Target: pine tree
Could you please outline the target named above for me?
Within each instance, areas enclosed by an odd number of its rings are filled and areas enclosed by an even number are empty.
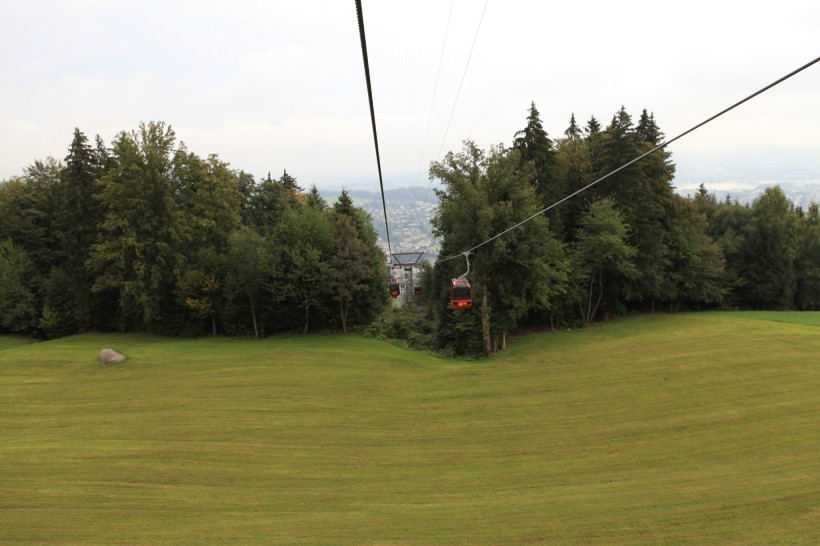
[[[59,190],[59,206],[55,216],[55,231],[59,234],[62,266],[67,277],[68,284],[66,288],[73,302],[73,323],[81,330],[92,329],[99,325],[101,309],[105,307],[98,295],[93,294],[91,288],[95,279],[85,265],[97,238],[98,227],[103,217],[102,210],[95,198],[100,190],[99,179],[102,168],[99,148],[92,148],[86,137],[79,129],[75,127],[74,136],[65,160],[65,168],[61,171]]]
[[[0,329],[20,334],[31,335],[36,333],[40,310],[39,286],[40,282],[39,276],[34,262],[22,248],[15,245],[10,239],[0,240]]]
[[[566,138],[558,140],[556,148],[556,169],[558,177],[562,179],[568,196],[588,185],[592,180],[592,165],[589,141],[585,139],[577,125],[573,114],[568,128],[565,132]],[[581,217],[588,206],[590,195],[588,191],[570,199],[563,204],[564,212],[563,216],[564,226],[564,242],[572,241]]]
[[[516,133],[513,143],[513,148],[519,151],[522,163],[532,162],[535,172],[533,183],[542,205],[547,208],[565,196],[565,188],[562,180],[556,174],[556,160],[552,141],[543,127],[539,113],[534,102],[532,102],[528,114],[526,127]],[[563,231],[563,226],[561,218],[561,209],[556,207],[546,213],[554,233],[561,235]]]

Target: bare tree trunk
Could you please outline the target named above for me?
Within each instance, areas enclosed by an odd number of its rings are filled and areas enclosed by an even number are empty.
[[[586,312],[584,314],[584,324],[589,325],[592,321],[592,306],[593,288],[595,277],[594,271],[590,280],[587,308]]]
[[[490,316],[490,308],[488,300],[488,291],[486,281],[486,275],[482,287],[482,298],[481,317],[484,353],[486,355],[490,355],[492,352],[491,327]]]
[[[344,302],[340,301],[340,315],[342,326],[343,333],[347,333],[346,320],[347,314]]]
[[[603,275],[599,275],[599,294],[597,300],[593,309],[590,322],[595,318],[594,317],[597,313],[598,308],[602,299],[603,291],[603,286],[602,279]]]
[[[305,306],[305,317],[304,332],[302,333],[306,334],[308,333],[309,321],[309,304]]]
[[[507,345],[506,335],[506,331],[502,331],[501,340],[501,349],[502,351],[506,349]]]
[[[217,331],[215,319],[215,315],[213,314],[211,315],[212,331],[212,336],[216,336],[217,335]]]
[[[252,318],[255,336],[256,339],[259,339],[259,334],[256,316],[255,311],[255,306],[253,298],[249,296],[250,303],[252,314]]]

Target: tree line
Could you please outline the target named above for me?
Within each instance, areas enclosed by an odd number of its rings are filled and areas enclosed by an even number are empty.
[[[259,180],[240,170],[233,170],[215,155],[200,157],[178,142],[170,125],[155,121],[118,134],[108,147],[98,136],[94,145],[76,128],[65,160],[37,160],[21,175],[0,182],[0,330],[44,337],[57,337],[84,331],[146,331],[169,335],[229,334],[261,337],[278,331],[345,330],[370,322],[388,300],[384,287],[389,273],[370,218],[344,191],[331,206],[322,198],[315,186],[305,192],[286,170],[278,180],[268,176]]]
[[[658,145],[664,137],[652,114],[643,110],[636,124],[622,106],[605,128],[594,116],[582,127],[572,115],[562,138],[550,139],[533,102],[524,128],[515,134],[511,146],[497,145],[483,151],[471,140],[430,167],[430,178],[441,182],[432,230],[442,244],[439,261],[424,270],[421,295],[405,321],[388,312],[374,323],[388,301],[386,257],[378,247],[372,219],[344,193],[330,206],[314,187],[305,192],[286,170],[280,178],[256,178],[221,161],[217,156],[199,157],[177,141],[170,126],[156,121],[117,135],[108,146],[98,136],[93,146],[78,128],[63,160],[34,161],[21,175],[0,182],[0,329],[51,338],[84,331],[147,331],[170,335],[230,334],[261,337],[279,331],[346,330],[367,325],[377,333],[413,340],[413,344],[453,354],[487,354],[504,348],[508,333],[522,327],[577,327],[636,311],[720,308],[817,310],[820,306],[820,215],[816,202],[806,210],[794,206],[779,188],[771,188],[751,204],[717,200],[703,185],[693,197],[674,194],[672,154],[663,148],[558,205],[551,206]],[[471,310],[453,310],[449,304],[451,282],[468,268],[464,252],[534,215],[532,219],[475,249],[469,256],[474,303]]]
[[[498,145],[482,151],[472,140],[430,167],[430,177],[441,181],[440,203],[432,222],[442,246],[438,263],[426,272],[423,310],[429,320],[415,323],[425,331],[427,345],[456,354],[487,354],[504,348],[507,334],[522,326],[581,326],[634,311],[722,308],[815,310],[820,308],[820,216],[816,202],[806,210],[795,207],[778,187],[770,188],[749,206],[727,199],[720,203],[703,185],[695,196],[685,197],[673,193],[674,167],[669,150],[662,149],[625,168],[570,199],[474,250],[469,256],[474,303],[470,311],[452,309],[447,305],[452,279],[464,273],[467,261],[461,254],[615,170],[663,142],[664,136],[651,113],[643,110],[636,124],[623,106],[604,128],[594,116],[581,128],[572,115],[563,137],[553,141],[544,129],[534,102],[529,109],[526,127],[515,134],[511,147]]]

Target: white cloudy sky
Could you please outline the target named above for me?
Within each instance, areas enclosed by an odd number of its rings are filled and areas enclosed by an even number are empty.
[[[378,188],[378,183],[354,0],[26,0],[5,0],[0,30],[0,179],[15,175],[35,159],[65,156],[74,127],[109,142],[118,131],[135,129],[141,121],[161,120],[170,124],[191,150],[203,156],[211,153],[256,176],[288,170],[304,186]],[[561,137],[572,112],[583,125],[593,114],[605,125],[623,104],[636,120],[643,107],[653,112],[663,131],[670,138],[820,55],[820,3],[815,0],[746,1],[692,0],[688,2],[489,0],[457,106],[453,107],[485,0],[454,0],[447,42],[443,49],[450,0],[363,0],[383,170],[387,185],[427,184],[427,164],[469,137],[483,147],[496,143],[510,143],[515,132],[523,128],[530,101],[535,101],[550,136]],[[672,146],[673,157],[680,162],[705,150],[784,148],[820,148],[820,63]],[[433,95],[440,58],[443,64],[434,103]]]

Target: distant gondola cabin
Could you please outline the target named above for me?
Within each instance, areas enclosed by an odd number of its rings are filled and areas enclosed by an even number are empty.
[[[453,308],[458,309],[469,309],[472,305],[472,292],[470,283],[465,280],[455,280],[453,282],[451,294],[451,303]]]
[[[390,281],[389,288],[391,297],[396,298],[400,297],[400,285],[398,281],[394,279]]]

